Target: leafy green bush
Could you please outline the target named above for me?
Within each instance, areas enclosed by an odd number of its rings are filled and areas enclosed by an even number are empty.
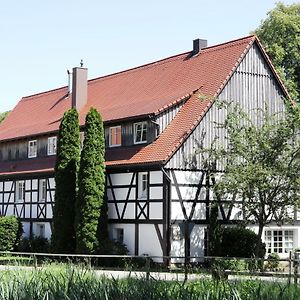
[[[221,243],[219,256],[230,257],[237,257],[250,258],[255,255],[258,241],[258,237],[256,233],[249,229],[242,227],[238,227],[226,227],[222,229],[222,239]],[[264,257],[264,252],[263,250],[259,257]]]
[[[5,217],[0,217],[0,251],[11,251],[15,249],[18,244],[23,231],[21,222],[14,216],[3,216]]]
[[[267,258],[268,259],[270,259],[270,261],[267,261],[266,266],[267,269],[273,271],[275,271],[279,266],[279,261],[280,257],[279,257],[278,253],[270,253]]]
[[[48,239],[42,237],[38,237],[37,236],[28,238],[26,237],[21,239],[19,245],[17,249],[20,252],[39,253],[49,253],[50,247],[50,245]]]

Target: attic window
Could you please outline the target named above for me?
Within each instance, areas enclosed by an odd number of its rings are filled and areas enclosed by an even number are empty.
[[[110,127],[109,130],[109,147],[112,147],[121,146],[121,126],[116,126],[114,127]]]
[[[134,144],[138,144],[147,142],[147,122],[137,122],[139,123],[134,123]]]
[[[49,137],[48,140],[48,155],[54,155],[56,154],[57,140],[56,136],[52,137]]]
[[[37,157],[37,140],[32,140],[28,142],[28,158],[32,158]]]

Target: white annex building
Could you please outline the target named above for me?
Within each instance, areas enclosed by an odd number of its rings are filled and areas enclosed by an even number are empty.
[[[128,70],[87,81],[87,68],[73,68],[73,87],[70,93],[67,86],[22,98],[17,105],[0,126],[0,214],[19,216],[24,224],[24,233],[50,237],[55,188],[54,171],[56,148],[56,136],[63,113],[73,106],[79,111],[82,132],[85,115],[92,105],[102,114],[105,127],[107,179],[107,198],[109,210],[109,230],[111,237],[125,243],[132,254],[167,255],[183,256],[186,242],[189,256],[202,256],[206,254],[206,230],[210,214],[210,202],[214,196],[210,188],[214,183],[202,167],[200,157],[195,154],[200,144],[207,148],[215,137],[225,136],[213,123],[224,120],[224,111],[218,109],[214,102],[216,98],[239,103],[246,112],[253,113],[254,108],[264,108],[266,102],[271,113],[285,110],[283,99],[289,96],[255,35],[208,47],[206,40],[195,40],[191,51]],[[296,216],[295,225],[273,226],[266,228],[263,237],[267,243],[267,251],[285,255],[292,249],[300,245],[298,220]],[[231,224],[241,217],[237,209],[229,209],[226,200],[218,201],[221,222]],[[187,237],[182,233],[183,223],[189,223],[190,233]]]

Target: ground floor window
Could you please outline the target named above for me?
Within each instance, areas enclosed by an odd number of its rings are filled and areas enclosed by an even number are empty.
[[[119,243],[124,244],[124,229],[122,228],[114,228],[113,235],[113,239],[119,242]]]
[[[35,235],[39,237],[45,238],[45,224],[36,224],[36,230]]]
[[[294,242],[294,234],[293,230],[266,230],[265,233],[265,237],[266,249],[267,253],[288,253],[293,250]]]

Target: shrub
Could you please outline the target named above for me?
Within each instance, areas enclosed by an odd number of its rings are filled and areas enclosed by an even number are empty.
[[[266,267],[268,270],[275,271],[279,266],[279,261],[280,257],[279,257],[278,253],[270,253],[267,258],[270,261],[267,261],[266,266]]]
[[[39,253],[49,253],[50,245],[48,239],[41,237],[36,236],[34,237],[27,238],[27,237],[21,239],[18,247],[18,251],[20,252]]]
[[[0,251],[11,251],[15,249],[18,244],[23,231],[21,222],[14,216],[3,216],[5,217],[0,217]]]
[[[258,237],[256,233],[249,229],[240,226],[238,227],[226,227],[222,229],[222,238],[219,255],[226,257],[237,257],[250,258],[254,256],[256,252],[258,240]],[[263,250],[258,257],[264,257],[264,251]]]

